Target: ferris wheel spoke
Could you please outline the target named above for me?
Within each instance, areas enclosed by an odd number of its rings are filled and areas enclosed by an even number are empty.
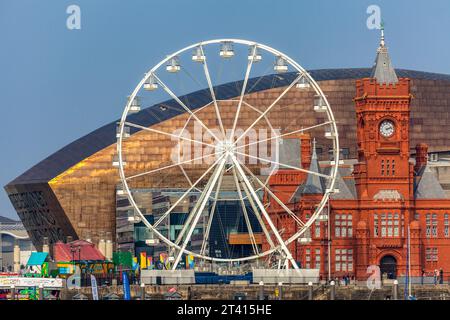
[[[180,162],[174,164],[159,168],[148,171],[131,176],[124,178],[127,180],[133,179],[139,177],[157,172],[169,169],[180,165],[189,163],[195,161],[200,160],[213,156],[217,155],[217,153],[212,153],[207,155],[206,155],[188,160]]]
[[[238,141],[248,133],[255,125],[257,123],[269,112],[294,85],[299,81],[302,76],[303,75],[299,75],[273,102],[256,120],[236,139],[234,143],[237,144]]]
[[[264,115],[264,118],[269,126],[271,132],[273,133],[274,137],[278,135],[277,134],[275,130],[269,120],[268,118],[267,120],[267,115]],[[264,113],[260,110],[256,108],[250,104],[244,101],[244,103],[250,107],[250,108],[254,110],[260,114]],[[265,183],[267,184],[269,182],[270,176],[271,175],[267,175],[266,181]],[[243,146],[237,146],[236,149],[238,149],[242,147],[250,145],[250,143],[247,144]],[[261,142],[261,141],[262,140],[258,141]],[[258,190],[259,192],[259,189]]]
[[[242,148],[256,144],[276,139],[278,139],[295,134],[300,133],[306,132],[306,131],[321,127],[333,123],[332,121],[326,121],[326,122],[308,127],[299,129],[286,133],[268,138],[260,140],[246,144],[242,145],[239,145],[235,147],[237,149]]]
[[[299,269],[297,264],[293,258],[290,252],[281,236],[272,221],[270,217],[265,208],[261,202],[247,178],[244,172],[237,159],[233,155],[232,160],[235,164],[236,168],[243,179],[254,199],[256,203],[260,209],[264,217],[269,225],[271,229],[282,249],[285,253],[287,257],[295,269]]]
[[[218,141],[220,141],[216,135],[204,124],[204,122],[199,119],[196,114],[192,112],[192,110],[187,107],[169,88],[162,80],[153,73],[154,74],[152,74],[155,79],[172,98],[176,101],[177,101],[180,106],[187,112],[206,130],[207,130],[210,135]]]
[[[235,153],[240,155],[258,160],[266,162],[280,166],[306,173],[315,175],[323,178],[328,179],[333,178],[330,176],[326,175],[308,170],[301,168],[282,163],[262,158],[254,156],[244,153],[236,151],[235,152]]]
[[[217,102],[217,101],[212,84],[212,83],[208,67],[206,56],[203,50],[203,46],[200,46],[200,48],[201,52],[204,57],[203,62],[203,67],[205,75],[208,85],[211,96],[212,97],[215,108],[216,115],[218,120],[221,131],[224,139],[226,138],[225,130],[223,124],[219,108]]]
[[[221,156],[220,158],[216,160],[216,162],[207,169],[195,182],[188,190],[184,192],[182,196],[163,214],[153,225],[154,229],[155,228],[171,213],[174,209],[195,187],[199,182],[203,180],[210,171],[222,160],[224,156]]]
[[[203,198],[194,218],[190,226],[187,234],[180,249],[176,258],[173,265],[172,269],[175,270],[183,254],[195,228],[210,196],[213,189],[216,184],[219,177],[223,172],[224,167],[227,159],[222,159],[220,163],[216,169],[216,171],[211,180],[211,184]]]
[[[247,211],[244,199],[243,198],[236,171],[235,167],[234,166],[232,170],[233,172],[233,176],[238,194],[242,209],[244,217],[244,218],[248,231],[253,250],[255,254],[259,254],[259,252],[256,241]]]
[[[161,131],[156,129],[150,128],[136,124],[129,122],[125,122],[125,125],[132,127],[138,128],[144,130],[163,135],[169,136],[173,138],[179,139],[203,145],[208,146],[215,148],[216,146],[212,144],[210,144],[196,140],[192,139],[182,136],[183,129],[179,135],[169,133]]]
[[[249,76],[253,63],[253,61],[255,57],[256,49],[256,44],[253,48],[252,53],[252,58],[248,60],[248,62],[244,80],[242,88],[236,113],[233,123],[232,131],[231,132],[230,139],[233,139],[236,127],[240,112],[246,89]]]
[[[215,212],[218,199],[222,184],[223,178],[223,174],[222,174],[219,179],[215,193],[214,201],[210,211],[210,214],[208,219],[207,226],[203,240],[200,252],[201,255],[204,255],[206,250],[206,246],[209,239],[210,231]]]
[[[194,186],[193,186],[192,182],[182,165],[179,165],[179,167],[189,184],[194,189],[200,192],[202,191],[198,188]]]
[[[300,227],[302,227],[306,224],[304,222],[300,220],[300,218],[295,215],[274,193],[256,176],[252,173],[250,169],[249,169],[244,165],[242,165],[242,166],[246,172],[247,171],[249,175],[253,177],[260,186],[264,188],[275,201],[293,218]]]

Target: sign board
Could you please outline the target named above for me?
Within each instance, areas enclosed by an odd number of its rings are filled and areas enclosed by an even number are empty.
[[[39,278],[17,277],[0,277],[0,288],[10,288],[13,284],[16,288],[25,287],[39,287],[41,284],[45,288],[63,288],[63,279],[59,278]]]
[[[159,239],[146,239],[145,242],[145,244],[150,245],[155,245],[159,244]]]

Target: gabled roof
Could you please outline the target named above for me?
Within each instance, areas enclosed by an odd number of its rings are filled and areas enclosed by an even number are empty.
[[[65,243],[59,242],[54,245],[54,253],[53,253],[55,261],[97,261],[106,259],[104,255],[96,248],[94,244],[87,241],[81,240],[77,240],[69,243]],[[75,248],[74,252],[71,251],[71,247]],[[78,248],[80,248],[80,252],[78,252]]]
[[[378,83],[383,84],[394,84],[398,82],[398,78],[394,69],[392,65],[384,39],[384,30],[382,27],[381,34],[381,39],[379,48],[377,50],[377,54],[373,68],[372,67],[371,77],[376,79]]]
[[[430,168],[428,163],[425,167],[420,170],[416,182],[414,195],[416,199],[446,199],[447,197],[442,187],[433,171]]]

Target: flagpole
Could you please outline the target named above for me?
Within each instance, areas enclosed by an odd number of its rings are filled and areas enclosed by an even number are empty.
[[[408,225],[408,281],[408,292],[410,296],[411,294],[411,254],[410,249],[411,251],[410,244],[410,228]]]
[[[409,295],[408,291],[409,287],[408,283],[409,283],[409,244],[409,228],[408,226],[407,235],[407,243],[406,262],[406,266],[405,281],[404,300],[407,300]]]
[[[328,265],[328,282],[332,281],[331,280],[331,225],[330,208],[330,204],[329,199],[328,197],[327,204],[327,229],[327,249],[328,257],[327,261]]]

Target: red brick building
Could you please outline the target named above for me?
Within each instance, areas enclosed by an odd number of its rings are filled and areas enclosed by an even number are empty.
[[[414,98],[410,91],[410,79],[398,78],[392,66],[382,35],[371,77],[357,80],[354,100],[357,123],[357,159],[339,166],[336,183],[339,192],[332,194],[329,203],[329,227],[327,219],[317,220],[300,241],[289,245],[295,257],[304,268],[318,268],[325,279],[330,273],[333,278],[349,275],[359,279],[367,279],[367,268],[371,265],[380,266],[381,272],[392,278],[407,274],[408,256],[408,229],[410,237],[410,263],[411,277],[442,269],[446,277],[450,271],[450,204],[437,178],[427,165],[427,145],[423,143],[416,145],[416,159],[410,159],[410,102]],[[324,183],[319,176],[286,170],[279,170],[270,180],[271,187],[280,199],[288,203],[297,215],[304,221],[313,213],[325,190]],[[312,155],[308,136],[302,136],[301,165],[311,171],[325,173],[328,169],[326,163],[319,163],[313,142]],[[295,234],[296,226],[287,218],[274,208],[271,213],[279,228],[289,235]]]

